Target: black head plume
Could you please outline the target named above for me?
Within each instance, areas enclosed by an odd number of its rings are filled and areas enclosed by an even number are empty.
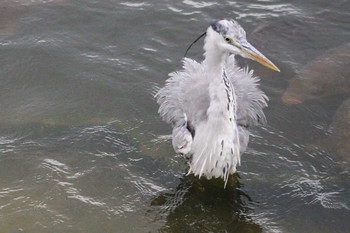
[[[206,32],[204,32],[204,33],[199,36],[199,37],[194,40],[196,41],[193,41],[187,49],[184,56],[185,58],[187,54],[191,47],[200,39],[206,35]]]

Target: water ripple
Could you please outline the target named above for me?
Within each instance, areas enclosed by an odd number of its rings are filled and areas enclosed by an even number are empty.
[[[138,176],[139,177],[133,176],[131,177],[130,178],[130,182],[134,184],[135,186],[142,194],[150,196],[154,195],[158,192],[161,192],[167,190],[153,183],[152,182],[152,181],[146,178]]]
[[[270,5],[253,4],[249,4],[243,9],[247,9],[239,13],[239,15],[236,19],[245,19],[245,21],[250,21],[249,17],[251,20],[262,19],[267,19],[273,17],[281,17],[281,15],[302,15],[302,13],[300,9],[290,4]]]
[[[69,174],[69,170],[68,166],[56,160],[52,159],[44,159],[42,164],[40,165],[43,167],[52,171],[53,172],[60,174]]]
[[[19,192],[24,190],[23,187],[19,186],[14,186],[16,187],[7,187],[0,189],[0,197],[5,197],[9,195],[13,195],[13,193]]]
[[[95,198],[90,197],[82,195],[79,193],[78,189],[77,189],[73,187],[68,187],[67,189],[67,184],[70,184],[68,183],[64,184],[64,186],[66,188],[67,198],[69,198],[76,199],[84,203],[95,206],[102,207],[106,206],[106,203],[103,202],[95,199]],[[61,183],[60,183],[61,185],[63,184]]]
[[[300,177],[302,178],[296,180],[292,179],[285,182],[280,186],[282,189],[287,188],[289,197],[295,198],[299,200],[303,200],[305,204],[309,205],[320,204],[322,207],[332,209],[343,209],[350,210],[349,206],[346,205],[348,204],[343,202],[338,198],[346,195],[350,195],[342,188],[334,188],[328,191],[329,188],[327,188],[321,179],[311,179],[304,177]]]
[[[119,4],[133,8],[142,9],[143,9],[143,7],[152,5],[144,2],[134,3],[136,2],[122,2]]]
[[[213,6],[218,4],[217,2],[201,1],[184,0],[183,3],[187,5],[189,5],[195,8],[204,8]]]
[[[14,144],[18,139],[16,138],[12,138],[4,136],[1,136],[0,139],[0,151],[3,153],[5,153],[13,151],[16,146],[12,144]]]

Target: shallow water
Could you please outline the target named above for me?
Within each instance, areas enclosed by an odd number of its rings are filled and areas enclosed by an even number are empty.
[[[350,4],[346,1],[294,1],[287,3],[280,1],[224,1],[220,4],[214,1],[155,1],[151,2],[75,0],[7,0],[0,3],[0,96],[0,232],[350,232],[350,165],[317,143],[328,135],[328,127],[337,108],[349,95],[318,99],[299,105],[289,106],[280,101],[289,79],[298,74],[304,65],[328,50],[349,42]],[[282,73],[276,73],[251,62],[241,61],[256,70],[256,74],[262,77],[261,87],[270,98],[269,107],[266,111],[268,125],[254,130],[248,150],[243,157],[238,175],[232,177],[226,190],[220,180],[204,181],[186,175],[187,164],[173,152],[169,135],[171,128],[160,120],[153,94],[164,82],[169,72],[179,69],[184,52],[190,43],[205,30],[210,20],[225,17],[237,18],[246,30],[249,40],[281,69]],[[202,59],[201,41],[190,51],[189,56],[198,60]]]

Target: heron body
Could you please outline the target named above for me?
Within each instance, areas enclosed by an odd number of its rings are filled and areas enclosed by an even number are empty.
[[[246,149],[249,139],[249,127],[266,122],[263,110],[267,105],[268,98],[258,87],[258,78],[253,76],[253,72],[246,69],[240,69],[235,62],[235,55],[239,55],[253,59],[277,71],[278,68],[246,41],[245,31],[235,20],[219,20],[210,25],[206,32],[204,47],[204,60],[200,63],[188,58],[183,59],[183,70],[169,74],[170,78],[166,81],[166,85],[156,94],[157,101],[160,106],[159,113],[164,121],[172,125],[172,142],[175,152],[182,154],[189,159],[190,168],[189,173],[209,178],[220,177],[227,181],[229,174],[236,173],[236,168],[240,163],[240,156]]]

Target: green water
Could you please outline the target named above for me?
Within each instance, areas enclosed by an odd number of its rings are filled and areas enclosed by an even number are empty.
[[[350,232],[350,167],[343,156],[339,156],[322,143],[329,135],[329,126],[338,107],[350,94],[335,95],[317,98],[299,105],[288,106],[280,100],[293,77],[301,73],[305,65],[330,50],[349,42],[350,4],[346,1],[222,1],[172,1],[134,2],[110,0],[57,0],[41,1],[5,0],[0,3],[0,171],[0,232],[173,232],[297,232]],[[171,128],[160,120],[153,94],[159,88],[163,86],[168,73],[180,68],[182,57],[188,45],[205,30],[211,19],[236,18],[246,30],[248,40],[275,63],[283,72],[277,73],[241,59],[239,64],[251,66],[261,78],[261,87],[271,99],[266,113],[268,126],[254,129],[247,152],[243,156],[237,175],[231,177],[227,188],[223,189],[223,182],[219,180],[208,181],[185,175],[188,168],[185,161],[173,152],[170,138]],[[198,41],[188,55],[197,60],[202,60],[202,41]]]

